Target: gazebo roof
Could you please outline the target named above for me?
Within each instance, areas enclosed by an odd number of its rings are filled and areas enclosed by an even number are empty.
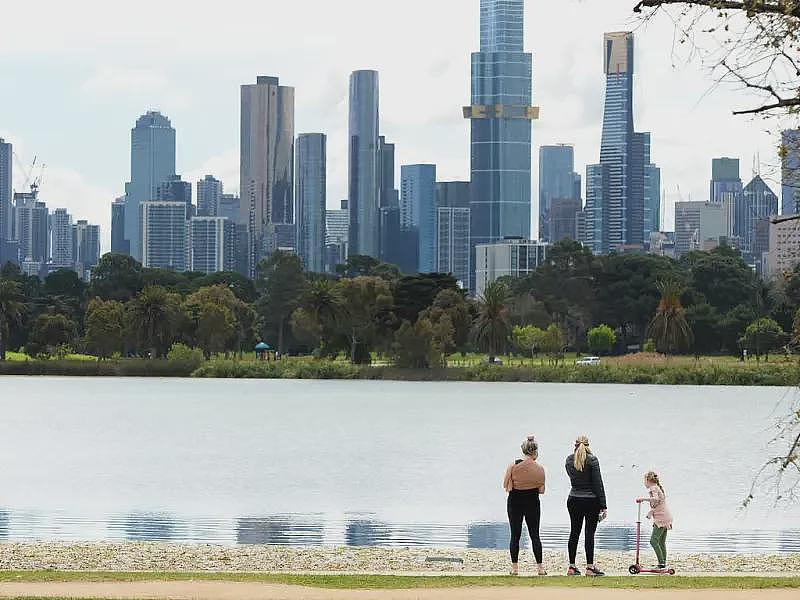
[[[272,349],[269,345],[263,342],[260,342],[260,343],[256,345],[255,350],[258,351],[264,351]]]

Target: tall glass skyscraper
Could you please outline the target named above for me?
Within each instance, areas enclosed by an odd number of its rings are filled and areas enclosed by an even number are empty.
[[[319,133],[300,134],[297,141],[297,185],[296,189],[297,211],[297,251],[308,271],[316,273],[324,273],[325,261],[326,207],[326,135]]]
[[[436,221],[437,217],[436,196],[436,165],[430,164],[419,164],[415,165],[402,165],[401,170],[400,225],[403,230],[415,230],[418,234],[417,271],[421,273],[432,273],[436,271]]]
[[[604,35],[604,69],[606,77],[605,104],[599,164],[587,166],[587,195],[585,213],[585,242],[597,254],[603,254],[628,246],[639,247],[643,245],[645,235],[656,228],[656,215],[660,215],[660,189],[656,189],[656,179],[660,188],[660,173],[650,159],[650,134],[634,132],[633,115],[634,39],[632,32],[613,32]]]
[[[223,183],[211,175],[206,175],[203,179],[197,182],[197,216],[209,216],[213,217],[218,216],[218,213],[223,193]]]
[[[258,262],[272,252],[279,245],[274,226],[294,223],[293,207],[294,171],[294,88],[279,85],[278,77],[259,76],[255,85],[241,85],[241,102],[240,207],[241,215],[240,222],[246,224],[248,229],[248,275],[255,278]]]
[[[349,111],[349,200],[350,222],[349,249],[350,255],[363,255],[380,258],[380,196],[379,137],[379,76],[376,71],[360,70],[352,73],[350,80]]]
[[[781,215],[787,215],[800,214],[800,129],[790,129],[782,132],[782,145],[781,149],[782,167],[782,186]]]
[[[0,137],[0,264],[4,264],[6,260],[10,260],[7,242],[11,239],[12,223],[12,177],[13,173],[12,146],[10,143],[6,143],[4,139]]]
[[[111,233],[111,252],[121,254],[130,255],[130,243],[126,235],[125,229],[126,201],[124,196],[115,200],[112,204]]]
[[[140,203],[156,200],[157,196],[158,186],[175,175],[176,151],[176,133],[167,117],[156,111],[149,111],[138,119],[131,133],[131,181],[126,184],[125,239],[129,241],[130,254],[138,260],[142,260],[140,221]]]
[[[551,239],[551,208],[554,200],[581,200],[581,176],[574,171],[574,149],[571,145],[561,144],[553,146],[544,146],[540,147],[539,164],[539,239],[546,241],[558,241]],[[579,203],[576,213],[580,211]],[[576,205],[572,202],[571,207]]]

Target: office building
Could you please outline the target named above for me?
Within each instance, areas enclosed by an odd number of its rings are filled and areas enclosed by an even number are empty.
[[[0,265],[4,264],[7,260],[17,260],[16,256],[10,256],[10,242],[12,238],[12,191],[13,187],[12,183],[13,173],[13,149],[12,144],[6,143],[4,139],[0,137]]]
[[[800,129],[789,129],[782,132],[782,140],[780,152],[782,163],[782,185],[781,216],[800,214]]]
[[[53,211],[50,216],[50,228],[51,240],[50,244],[51,250],[51,264],[56,268],[65,268],[72,269],[74,265],[73,248],[73,231],[72,216],[68,213],[66,209],[58,208]]]
[[[86,281],[90,280],[92,270],[99,264],[100,256],[100,230],[99,226],[90,224],[85,220],[79,220],[72,226],[73,257],[75,270],[82,279]]]
[[[197,182],[197,216],[218,216],[219,211],[223,194],[223,183],[211,175],[206,175],[203,179]]]
[[[549,228],[546,239],[552,243],[556,243],[563,240],[578,240],[577,234],[578,226],[578,216],[582,209],[580,198],[552,198],[550,201],[550,208],[546,223]]]
[[[324,273],[325,265],[326,231],[326,166],[327,158],[326,135],[319,133],[300,134],[297,141],[297,184],[295,197],[297,202],[297,252],[309,272]]]
[[[191,219],[190,224],[190,250],[189,267],[191,271],[204,273],[231,272],[235,270],[236,264],[236,224],[223,217],[215,217],[199,216]]]
[[[763,252],[763,246],[759,246],[756,241],[757,225],[759,221],[767,221],[778,214],[778,199],[776,195],[769,187],[760,175],[756,175],[744,188],[740,202],[735,206],[736,214],[734,218],[735,236],[740,239],[740,248],[746,259],[752,264],[757,264],[761,259],[759,252]]]
[[[660,174],[650,158],[651,148],[649,133],[634,132],[633,117],[634,38],[631,32],[613,32],[604,35],[604,70],[606,77],[606,88],[600,159],[600,163],[587,166],[587,186],[585,216],[585,243],[597,255],[617,250],[643,247],[646,233],[656,230],[656,216],[660,222]]]
[[[345,263],[348,255],[348,244],[350,229],[350,213],[347,200],[342,200],[340,209],[336,209],[326,210],[326,272],[335,274],[337,265]]]
[[[176,151],[176,133],[167,117],[156,111],[149,111],[138,119],[131,133],[131,181],[126,184],[125,238],[129,242],[130,254],[139,261],[143,257],[140,234],[141,228],[139,222],[141,212],[140,207],[141,203],[156,200],[159,185],[175,175]]]
[[[436,272],[451,274],[458,280],[463,288],[468,287],[471,277],[471,229],[470,182],[439,182],[436,185],[437,199]]]
[[[112,204],[111,233],[111,253],[130,255],[130,243],[126,237],[126,231],[125,227],[126,219],[126,201],[124,196],[116,199]]]
[[[541,146],[539,157],[539,238],[543,240],[558,241],[551,238],[551,213],[553,200],[578,200],[579,211],[581,203],[581,176],[574,171],[574,148],[570,145],[561,144],[553,146]]]
[[[247,274],[254,279],[259,261],[271,254],[272,249],[280,244],[274,238],[276,224],[294,224],[294,88],[280,85],[277,77],[258,76],[256,84],[241,85],[241,120],[240,223],[246,224],[248,233]]]
[[[480,0],[480,51],[471,55],[471,104],[462,111],[471,124],[471,241],[472,245],[492,243],[507,237],[531,238],[531,156],[532,120],[538,118],[538,108],[532,106],[532,54],[524,52],[524,0]]]
[[[740,177],[740,160],[726,157],[712,159],[712,177],[710,185],[710,192],[709,201],[715,203],[722,203],[727,199],[740,196],[743,190],[742,181]]]
[[[772,277],[790,275],[800,262],[800,215],[790,215],[788,216],[774,217],[770,219],[769,236],[769,248],[765,263],[765,277]]]
[[[361,70],[352,73],[350,78],[349,111],[348,157],[350,226],[349,243],[349,251],[351,255],[363,255],[380,258],[380,176],[378,147],[379,143],[379,77],[377,71]]]
[[[220,197],[220,201],[216,216],[224,217],[230,220],[231,222],[239,224],[241,216],[240,205],[240,196],[233,194],[222,194]]]
[[[186,204],[182,202],[163,202],[155,201],[142,203],[140,207],[141,214],[140,218],[143,255],[142,265],[146,268],[170,269],[180,273],[187,270],[188,249],[187,244],[188,230],[186,218]]]
[[[401,170],[400,211],[400,222],[401,230],[408,231],[412,230],[418,233],[418,259],[416,271],[422,273],[436,272],[436,166],[431,164],[418,164],[416,165],[402,165]]]
[[[183,181],[180,175],[173,175],[166,180],[159,183],[155,200],[161,202],[180,202],[184,204],[186,209],[186,220],[195,215],[195,209],[192,202],[192,187],[190,183]]]
[[[705,250],[710,250],[720,245],[720,240],[726,238],[728,234],[726,210],[724,204],[704,202],[676,202],[675,207],[675,230],[674,251],[677,258],[692,251]]]
[[[476,293],[479,298],[483,295],[488,284],[502,277],[522,278],[529,275],[545,262],[548,253],[549,245],[544,242],[518,239],[508,239],[491,244],[481,244],[476,247],[476,264],[475,268],[476,286]]]

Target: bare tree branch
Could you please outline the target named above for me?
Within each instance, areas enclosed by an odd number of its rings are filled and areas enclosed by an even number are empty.
[[[795,0],[745,0],[741,1],[725,0],[642,0],[633,7],[634,13],[641,13],[644,8],[659,8],[663,6],[685,4],[691,5],[704,6],[715,9],[746,11],[750,14],[772,14],[800,18],[800,5]]]

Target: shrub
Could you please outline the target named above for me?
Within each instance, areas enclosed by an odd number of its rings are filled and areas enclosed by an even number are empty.
[[[204,361],[204,354],[202,350],[197,348],[192,348],[182,343],[174,343],[167,354],[167,360],[175,362],[183,362],[189,364],[194,364],[197,369]]]

